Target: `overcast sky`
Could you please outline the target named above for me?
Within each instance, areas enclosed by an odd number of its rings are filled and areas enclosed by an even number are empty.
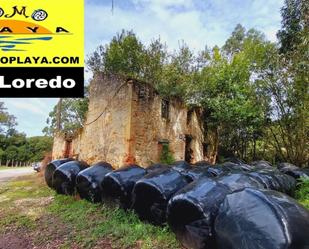
[[[108,43],[115,34],[123,29],[128,30],[133,30],[142,41],[147,44],[154,38],[159,38],[168,45],[169,49],[177,49],[180,41],[184,41],[195,51],[203,49],[206,45],[210,47],[217,45],[222,46],[236,25],[240,23],[248,29],[253,28],[263,31],[268,39],[272,41],[276,41],[276,33],[280,26],[280,9],[283,4],[283,0],[114,0],[114,9],[112,13],[112,0],[85,0],[86,5],[85,22],[85,50],[86,54],[91,53],[98,45]],[[49,113],[57,102],[57,99],[2,99],[0,101],[4,101],[9,112],[17,117],[19,131],[24,132],[29,136],[41,135]]]

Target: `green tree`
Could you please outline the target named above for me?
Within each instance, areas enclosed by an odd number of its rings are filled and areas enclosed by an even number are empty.
[[[225,45],[221,50],[216,46],[210,54],[210,59],[200,72],[196,73],[194,83],[190,88],[191,92],[192,103],[196,103],[204,109],[204,118],[207,135],[210,144],[208,156],[214,163],[220,146],[226,154],[238,155],[240,158],[251,159],[255,157],[255,142],[260,133],[260,128],[265,122],[265,114],[267,111],[269,99],[265,99],[258,91],[256,85],[260,84],[261,79],[260,74],[268,65],[266,62],[269,55],[274,49],[274,45],[266,41],[263,35],[259,32],[253,29],[246,32],[239,24]],[[247,149],[251,144],[254,144],[249,158],[249,153]]]
[[[85,90],[85,97],[80,99],[68,98],[63,99],[61,104],[60,113],[61,121],[60,119],[61,127],[61,131],[70,134],[74,133],[79,128],[83,127],[86,116],[88,109],[89,96],[88,95],[88,87]],[[52,111],[50,112],[46,122],[47,122],[47,126],[43,129],[43,133],[48,136],[53,136],[57,128],[57,119],[58,105],[55,105]]]
[[[109,74],[117,74],[124,75],[130,77],[138,78],[142,71],[145,50],[143,44],[139,41],[134,33],[130,31],[122,31],[121,33],[116,35],[108,45],[104,46],[100,46],[88,59],[87,63],[90,70],[95,73],[99,72],[103,72]]]
[[[264,93],[272,99],[271,106],[271,118],[273,122],[273,126],[269,126],[270,132],[273,138],[271,141],[277,149],[278,159],[290,162],[299,165],[304,165],[309,159],[309,145],[308,141],[309,133],[309,59],[309,25],[308,12],[309,6],[308,1],[285,1],[285,5],[282,10],[282,27],[278,34],[281,55],[273,56],[272,70],[265,73],[265,86]]]
[[[223,47],[224,51],[225,51],[229,54],[233,54],[241,51],[243,46],[243,43],[245,38],[245,34],[246,30],[245,29],[241,24],[237,24],[237,25],[231,35],[232,36],[228,38]]]
[[[280,53],[287,53],[298,49],[297,47],[302,43],[303,31],[308,26],[309,22],[309,4],[307,0],[285,0],[283,8],[281,9],[282,19],[282,24],[281,28],[277,34],[279,40],[280,46]]]
[[[16,119],[13,115],[10,115],[7,111],[7,107],[6,109],[3,102],[0,102],[0,134],[6,134],[12,132],[17,124]]]

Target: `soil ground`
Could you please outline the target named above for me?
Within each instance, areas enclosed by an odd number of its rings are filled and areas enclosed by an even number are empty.
[[[167,227],[156,227],[142,222],[131,212],[126,212],[112,204],[92,204],[74,197],[58,195],[46,186],[42,176],[39,174],[31,173],[33,174],[23,176],[16,178],[8,178],[0,183],[0,249],[63,249],[67,248],[74,249],[90,248],[119,249],[132,248],[151,249],[175,249],[182,248]]]

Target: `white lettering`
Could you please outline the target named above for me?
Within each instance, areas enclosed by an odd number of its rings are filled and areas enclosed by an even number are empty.
[[[67,79],[63,81],[63,86],[66,88],[74,88],[76,84],[76,82],[72,79]]]
[[[0,76],[0,88],[11,88],[11,85],[6,85],[4,81],[4,76]]]

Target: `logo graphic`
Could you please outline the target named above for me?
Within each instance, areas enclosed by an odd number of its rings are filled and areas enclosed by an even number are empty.
[[[19,8],[18,6],[13,6],[11,11],[7,15],[3,9],[4,8],[0,8],[0,18],[3,17],[6,19],[0,19],[0,34],[5,35],[5,34],[20,35],[48,35],[64,33],[68,34],[70,32],[62,27],[55,27],[55,33],[48,29],[43,26],[33,22],[12,19],[16,16],[20,16],[26,19],[30,18],[30,15],[27,14],[27,7],[23,6]],[[0,48],[3,52],[16,51],[14,52],[26,51],[26,48],[20,49],[18,45],[25,45],[32,44],[36,41],[49,41],[53,39],[53,36],[38,37],[32,38],[31,36],[22,38],[18,38],[10,36],[0,36]],[[32,12],[31,19],[37,22],[41,22],[47,19],[48,15],[47,11],[41,9],[37,9]]]
[[[48,16],[48,13],[45,11],[41,9],[34,11],[32,15],[32,19],[36,21],[41,21],[45,20]]]
[[[84,74],[84,0],[1,0],[0,7],[0,97],[79,97],[83,96]],[[63,89],[67,85],[60,82],[74,82],[69,89]],[[58,83],[54,85],[45,82],[55,82],[56,78]]]

